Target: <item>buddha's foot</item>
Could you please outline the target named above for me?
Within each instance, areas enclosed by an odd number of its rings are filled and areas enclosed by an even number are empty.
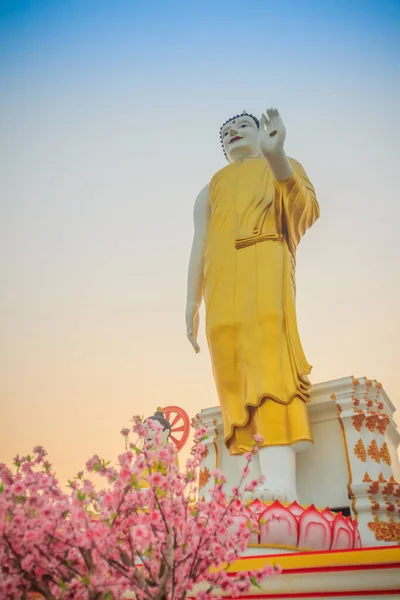
[[[243,492],[243,500],[250,502],[257,499],[263,502],[272,502],[276,500],[283,502],[290,502],[297,501],[297,494],[295,490],[288,489],[286,490],[279,488],[269,488],[260,486],[256,488],[253,492]]]

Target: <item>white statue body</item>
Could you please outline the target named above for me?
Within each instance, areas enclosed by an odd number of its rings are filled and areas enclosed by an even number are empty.
[[[287,180],[292,175],[292,167],[284,149],[286,129],[277,109],[268,109],[261,117],[259,129],[252,117],[244,114],[227,122],[221,130],[222,143],[227,159],[231,163],[254,157],[264,157],[278,182]],[[205,247],[210,217],[209,184],[198,193],[194,208],[194,235],[189,264],[186,313],[187,336],[196,353],[201,350],[198,343],[199,311],[203,295],[204,276],[203,272]],[[256,471],[251,475],[265,475],[266,483],[256,491],[256,496],[262,500],[270,500],[293,501],[297,499],[296,484],[295,453],[310,443],[305,442],[294,445],[266,446],[259,450]]]

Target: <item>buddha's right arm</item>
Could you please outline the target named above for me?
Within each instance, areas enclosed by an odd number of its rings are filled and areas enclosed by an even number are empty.
[[[187,288],[186,320],[188,337],[197,352],[198,350],[197,340],[198,318],[198,312],[202,301],[204,278],[203,272],[204,264],[204,252],[210,216],[209,193],[209,185],[201,190],[197,197],[194,208],[194,234],[189,263]]]
[[[199,308],[202,300],[203,286],[203,276],[204,254],[205,244],[208,228],[210,214],[209,197],[209,189],[208,185],[198,194],[194,207],[194,234],[189,263],[187,293],[187,305],[195,305]]]

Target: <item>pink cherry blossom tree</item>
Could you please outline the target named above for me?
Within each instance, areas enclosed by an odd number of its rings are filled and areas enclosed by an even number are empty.
[[[113,600],[133,596],[141,600],[183,600],[187,596],[208,600],[217,588],[233,597],[243,594],[277,570],[271,567],[234,576],[228,573],[228,568],[245,550],[249,537],[257,527],[256,519],[248,510],[243,520],[245,505],[242,499],[244,474],[239,485],[229,497],[224,491],[225,475],[219,470],[213,471],[214,484],[209,501],[199,499],[196,486],[199,467],[206,450],[204,442],[206,432],[204,428],[197,431],[191,456],[182,474],[176,463],[176,451],[173,444],[148,450],[142,445],[128,443],[129,429],[122,430],[126,443],[126,451],[118,457],[117,469],[95,455],[86,464],[87,471],[97,473],[105,478],[105,489],[97,491],[93,483],[80,472],[69,484],[69,493],[61,490],[42,447],[35,447],[31,456],[15,457],[14,472],[0,464],[0,598],[29,599],[35,593],[49,600],[58,599]],[[137,417],[132,429],[141,438],[144,434],[144,425]],[[243,489],[253,490],[259,482],[253,481]],[[152,421],[152,427],[160,427],[159,423]]]

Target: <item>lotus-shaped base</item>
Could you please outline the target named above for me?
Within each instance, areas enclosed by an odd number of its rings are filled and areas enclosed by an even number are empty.
[[[361,547],[361,542],[356,522],[350,517],[346,517],[339,513],[334,513],[327,508],[320,510],[313,505],[304,508],[296,502],[286,506],[276,499],[270,506],[255,499],[247,508],[257,514],[260,526],[258,540],[253,537],[251,541],[251,546],[257,546],[285,548],[293,550],[306,550],[319,551],[352,549]]]

